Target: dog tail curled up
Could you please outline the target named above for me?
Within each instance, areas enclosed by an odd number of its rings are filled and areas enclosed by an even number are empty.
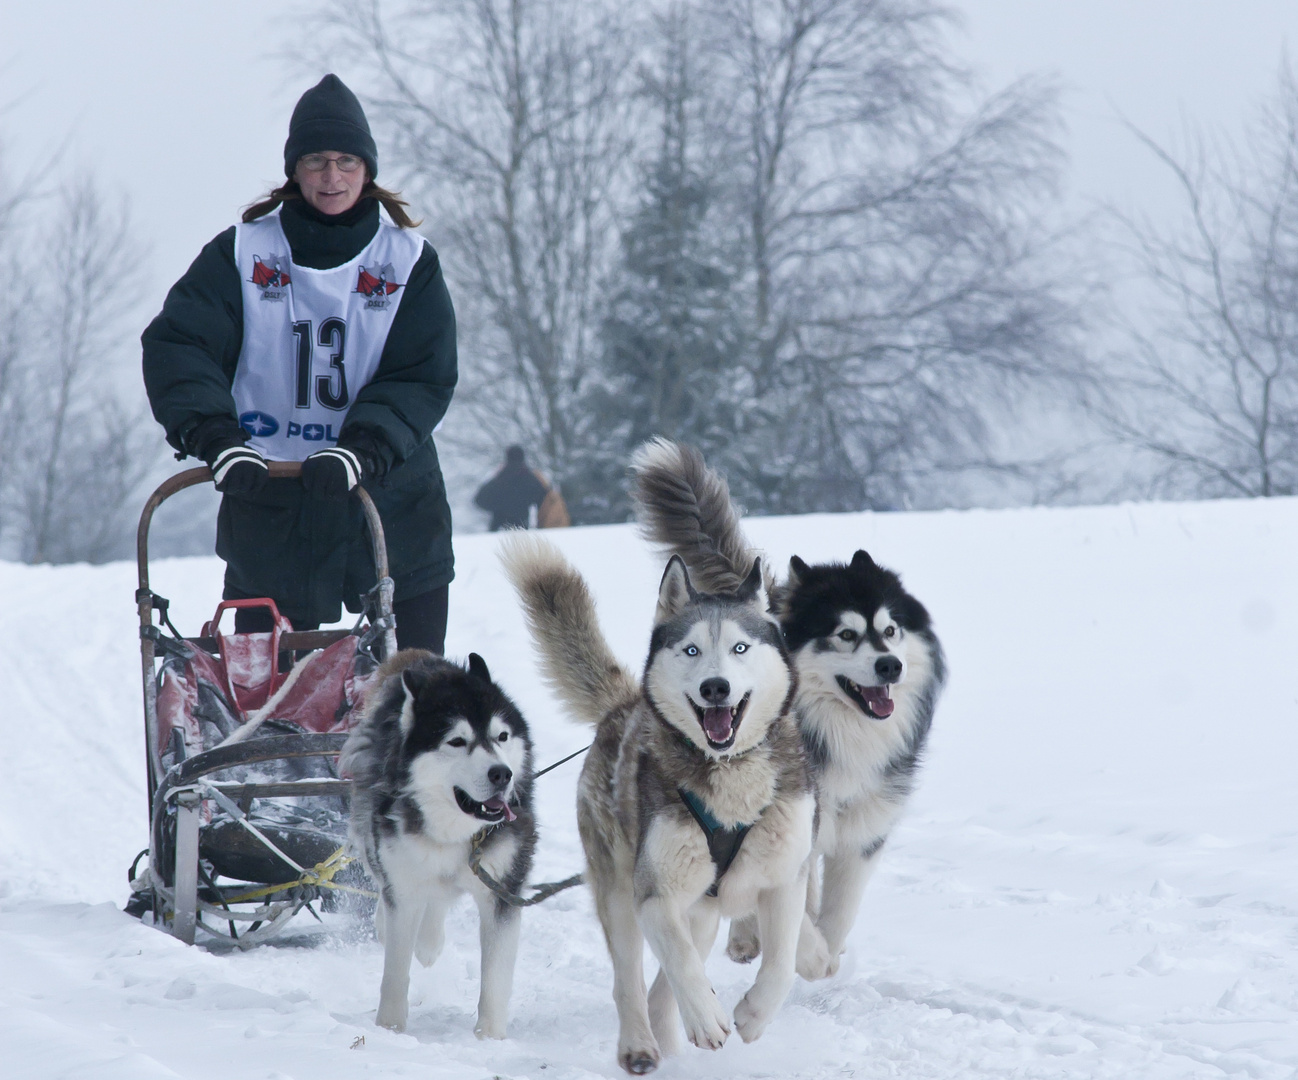
[[[725,479],[705,462],[699,450],[659,437],[645,442],[632,456],[633,500],[641,531],[647,540],[684,559],[699,590],[712,593],[732,593],[738,590],[751,570],[754,559],[760,554],[745,538]],[[768,593],[774,585],[769,570],[764,570]],[[770,565],[769,560],[763,560],[764,568]]]
[[[639,701],[639,680],[615,658],[600,630],[592,596],[583,578],[551,543],[520,530],[504,536],[499,557],[523,604],[529,627],[541,657],[543,676],[576,718],[596,725],[612,711]]]

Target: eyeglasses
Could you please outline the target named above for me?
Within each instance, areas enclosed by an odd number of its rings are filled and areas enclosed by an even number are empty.
[[[297,164],[306,171],[315,173],[324,171],[328,165],[332,163],[343,173],[351,173],[360,168],[364,163],[362,159],[353,155],[340,155],[336,157],[329,157],[319,153],[313,153],[300,156]]]

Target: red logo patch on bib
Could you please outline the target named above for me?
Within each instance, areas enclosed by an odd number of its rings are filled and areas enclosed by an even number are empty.
[[[391,280],[395,277],[395,271],[391,262],[380,266],[360,267],[357,284],[354,291],[367,297],[366,309],[383,309],[390,305],[389,297],[404,285]]]
[[[269,255],[264,258],[254,254],[252,276],[250,280],[260,291],[262,301],[282,301],[287,294],[287,288],[291,281],[291,277],[287,270],[288,261],[285,257],[277,255]]]

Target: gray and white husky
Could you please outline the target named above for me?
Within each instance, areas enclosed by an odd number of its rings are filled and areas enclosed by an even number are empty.
[[[410,959],[431,965],[442,950],[444,921],[450,907],[466,891],[476,900],[480,918],[481,980],[476,1032],[480,1038],[504,1038],[520,927],[520,911],[498,899],[471,871],[470,858],[475,843],[481,844],[481,867],[515,895],[529,873],[536,840],[531,791],[533,764],[528,728],[517,708],[492,680],[485,661],[471,653],[467,669],[426,651],[404,650],[382,665],[361,717],[339,756],[342,773],[353,778],[350,835],[380,893],[375,926],[384,947],[384,966],[376,1024],[399,1031],[407,1024]]]
[[[784,584],[770,583],[773,606],[799,681],[794,708],[818,795],[817,865],[808,873],[808,911],[814,921],[803,929],[824,939],[800,943],[798,972],[810,980],[835,974],[870,874],[910,795],[945,674],[944,656],[925,607],[903,588],[899,577],[859,549],[848,563],[808,564],[794,555]],[[646,536],[685,561],[703,589],[727,589],[741,579],[757,554],[743,533],[725,481],[692,449],[659,438],[644,445],[633,460],[637,514]],[[752,960],[766,944],[752,920],[732,921],[728,951],[735,961]]]
[[[756,980],[734,1011],[733,1025],[745,1042],[761,1035],[792,986],[814,820],[814,799],[796,727],[788,711],[796,683],[776,626],[767,614],[767,598],[759,567],[722,595],[696,592],[683,561],[672,558],[662,580],[642,684],[614,658],[599,629],[592,599],[583,579],[551,544],[522,533],[504,540],[501,559],[523,602],[546,677],[574,716],[597,727],[579,782],[578,822],[596,906],[613,961],[619,1062],[629,1073],[647,1073],[680,1045],[681,1021],[692,1044],[713,1050],[723,1045],[732,1025],[708,981],[703,964],[717,933],[719,917],[755,914],[766,949]],[[645,938],[661,966],[647,997],[641,964]]]

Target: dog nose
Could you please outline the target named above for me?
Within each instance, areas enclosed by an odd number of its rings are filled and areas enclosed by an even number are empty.
[[[508,784],[512,777],[512,771],[509,767],[502,764],[492,765],[488,770],[487,777],[492,785],[498,788],[503,788]]]
[[[894,683],[900,678],[903,666],[900,658],[890,655],[880,657],[876,660],[875,669],[879,678],[883,679],[885,683]]]
[[[713,677],[703,681],[700,685],[700,693],[706,703],[713,705],[718,705],[726,701],[730,694],[730,685],[727,679],[719,677]]]

